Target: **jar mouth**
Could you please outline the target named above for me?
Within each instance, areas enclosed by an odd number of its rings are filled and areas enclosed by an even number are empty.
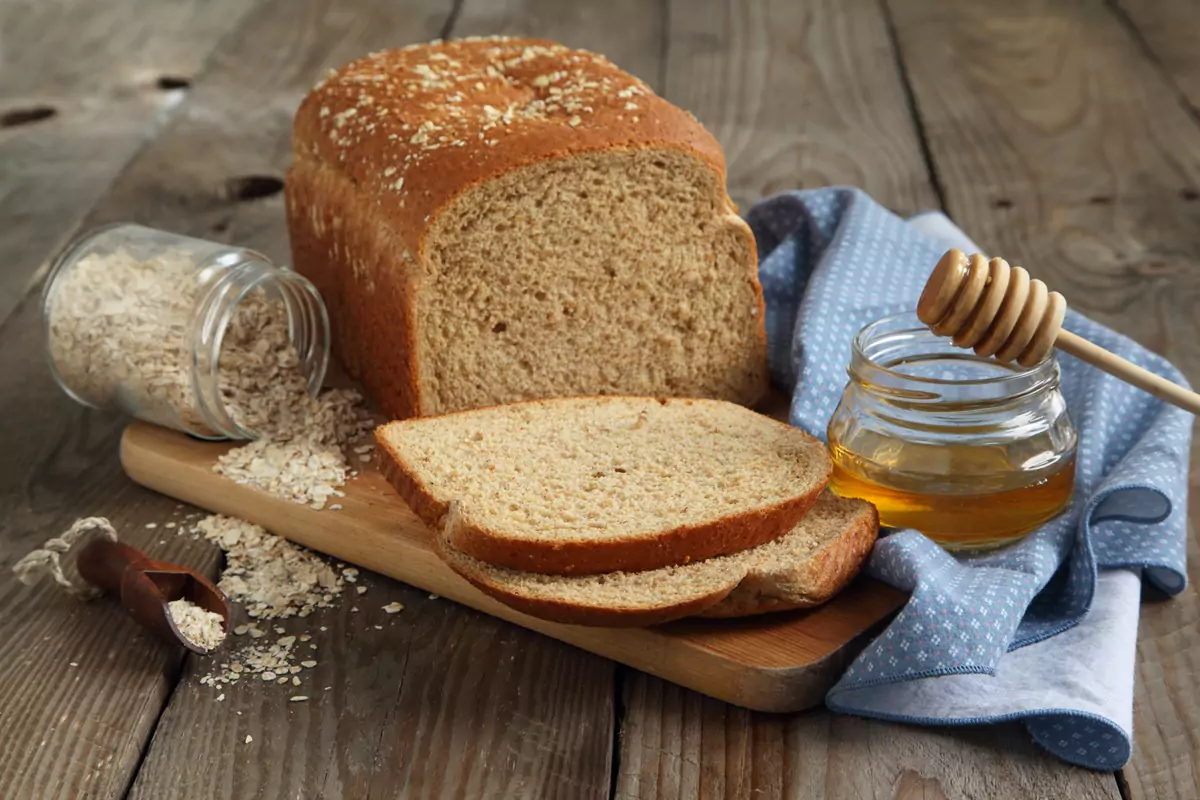
[[[238,261],[215,280],[202,300],[198,316],[202,324],[193,343],[193,362],[204,367],[194,372],[195,396],[209,418],[218,423],[219,435],[211,438],[257,439],[259,432],[244,428],[231,417],[222,397],[218,380],[223,341],[229,324],[240,305],[255,292],[260,291],[281,304],[287,316],[289,345],[296,349],[309,397],[315,397],[322,387],[328,364],[329,318],[316,288],[300,274],[285,268],[278,268],[259,258],[253,251],[242,251]],[[209,377],[200,380],[201,373]]]
[[[1002,400],[1021,396],[1058,383],[1058,365],[1053,355],[1028,368],[978,356],[970,350],[955,346],[948,337],[937,335],[921,322],[914,312],[903,312],[880,318],[863,327],[853,339],[850,372],[852,378],[878,392],[916,400]]]

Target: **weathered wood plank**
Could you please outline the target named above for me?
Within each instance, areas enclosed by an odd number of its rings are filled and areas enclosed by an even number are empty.
[[[452,33],[455,38],[476,35],[532,36],[602,53],[619,66],[644,80],[657,90],[662,63],[661,46],[665,11],[663,3],[640,0],[613,0],[563,3],[559,0],[464,0]]]
[[[601,796],[608,792],[613,719],[611,663],[378,578],[353,613],[346,601],[330,622],[309,618],[329,631],[312,631],[319,656],[308,703],[290,704],[275,687],[249,685],[226,689],[223,703],[196,683],[204,662],[189,659],[182,683],[163,715],[131,794],[136,798],[288,796],[347,797],[468,793],[486,796]],[[438,0],[334,2],[271,0],[250,16],[214,57],[211,68],[195,85],[188,107],[124,171],[88,224],[122,217],[181,232],[233,240],[286,261],[287,242],[279,194],[239,199],[238,188],[257,175],[268,190],[283,174],[290,157],[290,120],[301,97],[324,70],[372,50],[438,36],[450,15],[451,3]],[[378,607],[395,598],[408,608],[390,619]]]
[[[0,328],[0,407],[5,415],[5,444],[0,459],[0,631],[0,691],[8,700],[0,710],[0,797],[110,798],[123,796],[178,671],[183,655],[142,635],[113,603],[78,604],[47,585],[26,589],[12,580],[9,568],[15,560],[86,512],[107,515],[130,541],[164,557],[211,573],[217,562],[212,550],[143,527],[171,519],[176,504],[132,485],[118,471],[115,446],[124,422],[112,415],[88,413],[71,403],[52,383],[44,365],[35,300],[27,298],[21,316]],[[9,3],[0,8],[0,126],[0,321],[20,303],[27,283],[130,157],[184,99],[186,86],[218,41],[254,4],[228,1],[161,3],[120,0],[110,3]]]
[[[1200,130],[1164,79],[1111,9],[1099,2],[969,2],[934,7],[919,0],[890,0],[895,26],[949,210],[989,251],[1023,261],[1081,310],[1174,360],[1195,383],[1200,377],[1200,320],[1195,311],[1200,294],[1197,186],[1200,182]],[[1124,773],[1134,797],[1193,797],[1200,772],[1200,708],[1193,689],[1200,674],[1196,542],[1193,531],[1190,590],[1176,599],[1142,606],[1135,704],[1135,753]],[[1194,456],[1192,514],[1197,513]]]
[[[1190,0],[1115,0],[1116,5],[1148,49],[1151,57],[1172,80],[1194,110],[1200,114],[1200,54],[1195,44],[1200,29],[1200,5]]]
[[[361,797],[607,797],[612,711],[611,670],[605,662],[567,647],[547,647],[539,635],[439,600],[386,578],[368,576],[366,594],[345,599],[337,609],[309,618],[309,626],[283,622],[288,633],[311,632],[318,666],[302,673],[303,685],[295,689],[260,683],[223,689],[224,701],[196,681],[206,668],[204,659],[190,659],[182,681],[162,719],[130,798]],[[395,600],[407,606],[393,617],[380,609]],[[291,693],[311,697],[306,703],[288,703]]]
[[[55,3],[19,2],[0,4],[0,254],[0,321],[10,313],[49,254],[58,248],[136,150],[158,130],[186,96],[187,86],[221,38],[257,3],[234,0],[188,0],[166,3],[143,0],[69,0]]]
[[[79,517],[93,514],[110,517],[124,538],[161,558],[212,573],[218,560],[212,550],[165,533],[161,524],[172,519],[177,504],[133,485],[120,473],[115,450],[124,421],[111,415],[83,411],[59,391],[45,369],[36,303],[27,303],[0,328],[0,409],[4,421],[4,447],[0,449],[0,643],[0,781],[0,798],[122,798],[180,667],[183,651],[158,644],[139,630],[113,602],[78,603],[46,583],[28,589],[15,581],[9,569],[16,560]],[[158,531],[144,528],[147,522],[160,522]]]
[[[649,677],[636,675],[626,682],[624,723],[621,730],[622,747],[615,796],[618,800],[663,800],[701,796],[714,799],[751,797],[838,800],[854,798],[976,798],[983,800],[1038,798],[1118,798],[1113,777],[1055,765],[1017,725],[967,729],[937,729],[894,726],[820,712],[786,716],[758,714],[729,706]]]
[[[1171,358],[1196,380],[1200,375],[1200,318],[1194,313],[1200,294],[1200,273],[1195,269],[1200,243],[1193,234],[1200,222],[1200,161],[1189,155],[1200,151],[1200,130],[1106,6],[1095,1],[986,3],[980,2],[933,6],[920,0],[891,0],[896,28],[949,210],[984,248],[1022,263],[1064,294],[1073,306]]]
[[[13,581],[9,568],[15,560],[85,512],[110,516],[124,537],[165,557],[210,572],[217,565],[212,551],[144,528],[145,523],[170,519],[176,504],[133,486],[116,469],[115,447],[123,422],[114,416],[84,412],[60,393],[45,370],[35,300],[28,297],[19,317],[0,328],[0,406],[5,416],[5,446],[0,456],[0,613],[0,691],[9,701],[0,706],[0,797],[118,797],[124,794],[183,657],[142,635],[111,602],[81,606],[47,585],[26,589]],[[21,301],[25,284],[138,147],[185,96],[177,82],[192,78],[216,43],[253,4],[226,1],[163,4],[118,0],[111,3],[8,3],[0,9],[0,175],[0,321]],[[165,89],[157,84],[163,75],[172,79]]]
[[[614,700],[611,663],[544,639],[537,634],[448,603],[439,603],[436,610],[421,617],[388,736],[380,749],[379,762],[394,766],[377,769],[369,784],[369,797],[401,797],[608,798],[613,739]]]
[[[719,139],[727,155],[730,195],[741,208],[777,191],[840,184],[858,185],[901,214],[939,206],[926,169],[884,22],[874,0],[777,0],[755,3],[677,0],[669,6],[668,56],[663,91],[666,98],[692,111]]]

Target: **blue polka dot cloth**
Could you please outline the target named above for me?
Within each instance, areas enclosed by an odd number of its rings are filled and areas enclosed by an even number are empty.
[[[1133,652],[1136,641],[1138,576],[1163,593],[1177,594],[1186,587],[1186,502],[1191,416],[1070,356],[1059,353],[1063,392],[1078,435],[1076,491],[1068,510],[1017,544],[975,556],[953,556],[914,530],[894,531],[879,539],[866,568],[869,574],[912,595],[893,622],[854,662],[826,698],[834,711],[923,724],[973,724],[1022,719],[1034,740],[1063,759],[1099,770],[1119,768],[1131,755]],[[949,244],[896,216],[854,188],[788,192],[761,201],[746,216],[758,243],[773,382],[791,391],[790,422],[821,439],[845,386],[852,339],[861,327],[885,315],[914,310],[925,280]],[[1070,311],[1064,327],[1170,380],[1185,383],[1173,365],[1127,338]]]

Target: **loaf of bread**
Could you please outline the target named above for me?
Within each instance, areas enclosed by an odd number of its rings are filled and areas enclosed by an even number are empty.
[[[725,401],[618,397],[548,399],[389,423],[375,432],[383,472],[418,515],[444,536],[454,549],[484,562],[530,572],[568,574],[647,570],[744,550],[777,538],[792,528],[816,501],[828,481],[832,465],[823,445],[798,429]]]
[[[455,549],[444,534],[436,538],[439,554],[450,567],[487,594],[524,613],[558,622],[611,627],[653,625],[689,616],[736,617],[814,606],[828,601],[858,573],[878,535],[878,516],[874,506],[861,500],[840,498],[826,491],[815,505],[793,529],[780,538],[749,550],[683,565],[647,571],[568,576],[538,574],[499,567],[471,557]]]
[[[600,56],[539,40],[469,39],[372,54],[335,71],[305,98],[295,118],[293,163],[286,181],[286,203],[294,266],[320,289],[332,319],[336,355],[391,417],[406,418],[542,397],[609,394],[706,397],[753,405],[767,389],[763,304],[753,237],[726,194],[724,157],[717,143],[692,116],[658,97],[644,84]]]

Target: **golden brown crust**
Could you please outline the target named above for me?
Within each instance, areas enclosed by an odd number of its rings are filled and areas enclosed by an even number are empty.
[[[310,158],[340,171],[375,202],[376,212],[386,217],[414,256],[421,254],[427,222],[458,195],[480,183],[519,167],[571,154],[658,145],[691,152],[709,164],[725,182],[725,163],[719,144],[691,115],[653,94],[646,84],[615,66],[602,56],[537,39],[470,38],[375,53],[339,68],[317,86],[303,101],[294,120],[295,157]]]
[[[660,624],[686,616],[729,618],[812,607],[827,602],[854,579],[872,548],[878,533],[878,514],[873,506],[863,502],[861,509],[839,534],[824,545],[819,552],[799,563],[790,562],[755,566],[739,578],[736,574],[704,595],[669,602],[657,607],[618,607],[601,602],[582,604],[564,594],[560,599],[548,595],[546,590],[529,592],[522,581],[496,575],[480,562],[455,552],[442,535],[435,537],[436,551],[449,566],[475,586],[503,603],[533,616],[564,623],[610,627]]]
[[[440,214],[456,199],[479,184],[525,166],[582,153],[658,147],[680,150],[708,164],[724,186],[726,164],[717,141],[689,114],[653,94],[649,87],[600,56],[540,40],[495,38],[424,44],[370,55],[334,71],[304,99],[294,120],[293,163],[287,177],[286,198],[294,268],[314,281],[329,303],[336,355],[389,415],[399,419],[432,412],[432,398],[422,396],[413,295],[428,272],[427,239]],[[750,269],[754,271],[753,238],[747,231]],[[758,327],[759,350],[765,354],[765,326]],[[764,318],[764,303],[758,286],[759,321]]]
[[[382,434],[385,426],[381,426],[375,430],[374,437],[377,445],[376,460],[380,472],[415,514],[428,526],[436,531],[440,529],[447,510],[447,505],[436,500],[416,475],[403,468],[401,457]]]
[[[763,416],[764,420],[803,437],[818,453],[823,469],[816,482],[801,495],[756,511],[731,516],[702,525],[682,526],[662,533],[654,538],[553,541],[515,538],[505,532],[464,524],[446,532],[452,546],[469,556],[491,564],[529,572],[564,575],[582,575],[621,571],[634,572],[684,564],[711,557],[739,552],[773,540],[793,529],[814,504],[827,486],[832,467],[823,444],[782,422]],[[381,471],[409,506],[428,526],[441,529],[448,505],[434,497],[384,435],[385,425],[375,431]],[[658,399],[662,404],[704,402],[685,399]],[[609,396],[593,398],[599,402],[611,402],[623,398]],[[535,400],[513,405],[538,405],[555,400]],[[475,410],[466,410],[443,415],[471,414]]]
[[[411,271],[395,263],[395,253],[404,251],[393,243],[393,230],[379,225],[379,219],[343,174],[308,158],[294,162],[284,190],[294,268],[313,282],[326,303],[331,325],[333,353],[352,378],[359,380],[387,414],[397,419],[422,415],[414,355],[416,347]]]
[[[733,590],[719,602],[701,611],[698,616],[719,618],[747,616],[771,612],[811,607],[825,603],[838,593],[857,575],[873,547],[878,535],[879,523],[878,512],[872,504],[865,503],[866,508],[846,533],[829,541],[821,552],[800,567],[784,567],[777,570],[756,568],[751,570]]]
[[[510,537],[504,532],[466,525],[447,532],[451,544],[463,552],[485,562],[527,572],[562,575],[585,575],[620,571],[635,572],[682,564],[741,551],[772,541],[792,529],[815,503],[826,484],[822,484],[811,492],[770,507],[700,525],[682,526],[663,532],[653,539],[607,539],[553,542]]]
[[[434,536],[435,551],[457,573],[477,588],[513,609],[537,618],[559,623],[603,627],[642,627],[661,624],[694,615],[720,601],[730,590],[729,586],[717,588],[709,595],[650,609],[642,608],[618,608],[598,606],[583,606],[550,598],[532,597],[521,593],[518,586],[491,580],[486,572],[468,569],[457,559],[448,557],[444,549],[443,536]]]

